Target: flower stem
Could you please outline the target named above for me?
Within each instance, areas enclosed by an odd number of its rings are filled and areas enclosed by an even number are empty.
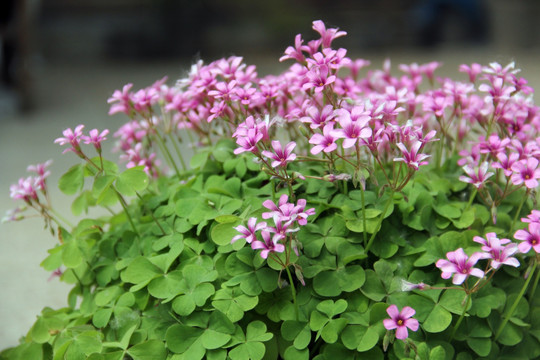
[[[467,310],[471,301],[471,298],[472,292],[468,292],[466,300],[465,305],[461,314],[452,331],[449,342],[451,342],[453,339],[460,325],[463,320]]]
[[[466,206],[465,210],[468,210],[472,204],[477,194],[477,188],[474,188],[473,192],[471,194],[468,202]]]
[[[169,132],[169,138],[171,139],[171,143],[172,142],[178,157],[180,161],[181,165],[183,171],[186,171],[187,169],[185,162],[179,148],[177,143],[173,137],[171,132],[170,134]]]
[[[378,222],[374,232],[369,240],[369,241],[364,250],[365,254],[367,254],[371,247],[381,225],[385,217],[387,212],[390,205],[393,201],[393,198],[394,190],[390,191],[389,198],[382,213],[381,214]],[[366,231],[365,227],[363,230]]]
[[[512,234],[515,224],[518,218],[522,208],[525,202],[527,201],[529,193],[529,189],[528,188],[516,212],[513,220],[510,227],[509,232],[509,236]]]
[[[292,276],[288,266],[286,266],[285,269],[287,273],[291,287],[291,291],[293,299],[294,307],[295,305],[295,310],[296,320],[299,321],[299,309],[296,297],[296,292]]]
[[[360,184],[361,197],[362,213],[363,233],[363,235],[364,245],[367,246],[367,235],[366,226],[365,199],[364,188],[363,184]]]
[[[140,237],[140,235],[136,228],[132,218],[128,211],[127,206],[127,205],[124,198],[122,196],[116,189],[117,188],[112,187],[114,190],[119,199],[121,205],[124,211],[133,230],[135,234],[139,237]]]
[[[495,334],[495,342],[499,337],[507,323],[513,314],[517,307],[526,290],[535,271],[538,262],[535,260],[530,266],[532,267],[528,276],[520,292],[509,310],[503,320]]]
[[[156,129],[155,134],[158,140],[159,147],[160,147],[163,154],[164,154],[168,161],[170,165],[174,168],[176,174],[180,179],[180,173],[178,168],[169,150],[168,149],[164,140],[161,136],[157,130]]]
[[[529,295],[529,304],[532,305],[533,299],[534,301],[536,289],[540,280],[540,272],[539,270],[536,274],[536,276],[532,286],[531,291]],[[536,261],[536,263],[537,265],[539,260],[537,256]]]

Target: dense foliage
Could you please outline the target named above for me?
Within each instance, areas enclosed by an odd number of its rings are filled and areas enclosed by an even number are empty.
[[[129,83],[110,98],[111,114],[124,113],[131,119],[115,133],[127,170],[102,157],[101,145],[109,131],[84,133],[82,124],[55,141],[82,160],[61,177],[59,187],[66,194],[77,195],[71,210],[79,216],[95,205],[109,209],[111,216],[85,219],[70,227],[52,207],[47,190],[47,163],[28,168],[37,175],[22,179],[11,188],[12,197],[37,210],[59,242],[41,265],[73,286],[66,308],[44,310],[19,346],[0,352],[0,359],[311,359],[534,359],[540,357],[540,303],[535,293],[539,281],[540,213],[535,209],[540,149],[540,115],[525,80],[518,77],[514,65],[462,65],[469,82],[434,77],[439,63],[400,65],[401,76],[392,75],[390,63],[361,75],[369,61],[347,59],[346,49],[331,49],[332,40],[346,34],[315,20],[312,27],[321,37],[305,44],[299,34],[280,60],[296,62],[280,76],[258,77],[254,66],[246,66],[238,56],[193,66],[188,77],[169,87],[164,79],[136,92]],[[187,168],[178,142],[187,142],[197,148]],[[18,221],[25,216],[20,208],[7,217]]]

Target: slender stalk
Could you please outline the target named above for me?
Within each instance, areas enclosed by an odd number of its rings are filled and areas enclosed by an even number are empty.
[[[509,235],[511,235],[513,231],[515,224],[518,218],[522,208],[525,202],[527,201],[530,189],[527,189],[527,190],[516,212],[513,220],[510,227],[509,231]]]
[[[476,186],[470,196],[469,200],[465,208],[465,210],[468,210],[472,204],[478,192]]]
[[[449,342],[451,342],[453,339],[460,325],[463,320],[466,313],[468,307],[471,301],[471,298],[472,292],[468,292],[465,305],[461,314],[452,331]]]
[[[73,228],[73,225],[59,213],[55,210],[53,208],[49,208],[49,209],[53,214],[54,216],[63,222],[71,228]]]
[[[536,274],[534,282],[529,295],[529,303],[531,306],[533,301],[535,298],[535,294],[538,284],[540,280],[540,272],[539,270]],[[536,264],[538,264],[538,256],[536,259]]]
[[[127,205],[124,198],[122,196],[116,189],[117,188],[112,187],[114,190],[119,199],[121,205],[124,211],[133,230],[135,234],[139,237],[141,236],[136,228],[132,218],[128,211],[127,206]]]
[[[361,197],[362,211],[363,234],[364,244],[364,246],[367,246],[367,235],[366,226],[365,199],[364,188],[363,184],[360,184]]]
[[[291,291],[293,299],[294,307],[295,305],[295,310],[296,320],[299,321],[299,309],[296,297],[296,292],[293,280],[292,275],[289,269],[289,266],[286,266],[285,269],[287,273],[291,287]]]
[[[527,288],[535,271],[538,262],[536,260],[531,264],[532,268],[520,292],[511,307],[507,313],[504,317],[502,322],[496,332],[494,340],[496,341],[498,339],[507,323],[512,316],[517,307]]]
[[[380,227],[385,217],[387,212],[390,205],[393,201],[393,197],[394,191],[390,191],[389,198],[382,213],[381,214],[378,222],[374,232],[369,240],[369,241],[365,248],[364,252],[367,254],[371,247],[377,234]],[[364,231],[366,230],[365,228]]]
[[[158,140],[158,144],[163,154],[164,154],[168,161],[170,165],[174,168],[176,174],[180,179],[180,173],[178,168],[172,156],[165,143],[165,142],[157,130],[156,129],[155,134]]]
[[[174,138],[173,139],[172,133],[170,133],[168,134],[174,147],[181,164],[182,170],[186,172],[187,168],[184,160],[177,143]]]
[[[166,236],[167,234],[166,232],[160,224],[158,220],[155,216],[153,212],[147,208],[151,216],[158,227],[161,231],[163,236]],[[142,197],[137,191],[136,194],[140,201],[143,202],[143,206],[147,207],[146,206],[146,205],[142,198]]]

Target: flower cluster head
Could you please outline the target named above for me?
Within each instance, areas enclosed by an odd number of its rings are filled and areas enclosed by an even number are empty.
[[[46,179],[50,174],[50,172],[47,168],[52,164],[52,160],[49,160],[44,163],[28,166],[27,171],[36,173],[36,176],[31,176],[24,178],[20,178],[17,183],[10,186],[10,197],[15,200],[22,200],[29,204],[35,202],[39,202],[38,193],[41,192],[46,195],[48,190],[47,188]]]
[[[405,306],[400,312],[396,305],[392,304],[387,308],[387,312],[390,317],[389,319],[384,319],[383,322],[384,327],[388,330],[392,330],[396,329],[396,338],[401,340],[405,340],[408,336],[408,329],[413,331],[417,331],[419,327],[418,320],[412,318],[415,314],[415,310],[409,306]]]
[[[273,252],[284,252],[285,248],[284,244],[290,240],[288,235],[298,231],[300,226],[306,225],[308,216],[316,214],[314,208],[305,210],[306,200],[300,198],[296,204],[288,202],[288,196],[285,194],[280,197],[278,204],[276,204],[270,200],[263,201],[263,206],[271,211],[262,213],[263,219],[272,219],[274,223],[273,227],[264,222],[257,223],[257,218],[253,217],[248,220],[248,226],[239,225],[235,228],[240,234],[233,237],[231,244],[240,239],[244,239],[247,243],[251,244],[252,249],[257,250],[261,250],[261,257],[265,259]],[[292,244],[294,250],[298,254],[297,242],[295,240]],[[258,240],[257,233],[259,230],[262,240]]]
[[[59,138],[55,139],[54,143],[61,145],[71,145],[62,152],[65,153],[71,151],[75,153],[78,157],[84,158],[85,156],[81,148],[81,142],[88,144],[92,144],[98,153],[101,154],[102,147],[101,143],[106,140],[106,136],[110,131],[106,129],[100,132],[96,129],[90,130],[89,135],[84,135],[83,133],[84,125],[78,125],[73,131],[70,127],[62,132],[64,136]]]
[[[502,265],[507,265],[517,267],[520,265],[519,261],[514,257],[511,256],[518,251],[517,245],[508,239],[499,239],[494,232],[486,233],[486,238],[475,236],[472,240],[481,244],[483,253],[482,258],[490,260],[490,265],[493,269],[497,269]]]
[[[436,266],[442,271],[442,279],[448,279],[453,277],[452,282],[453,284],[458,285],[462,284],[469,276],[474,276],[480,278],[484,278],[484,272],[474,266],[483,255],[479,251],[469,257],[465,254],[464,249],[460,248],[452,252],[448,252],[446,255],[448,260],[440,259],[436,262]]]

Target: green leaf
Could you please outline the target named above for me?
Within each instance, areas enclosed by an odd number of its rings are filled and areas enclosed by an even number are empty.
[[[138,343],[127,350],[127,353],[135,360],[161,360],[167,358],[167,351],[163,342],[159,340],[153,339],[154,340],[149,340],[142,343]]]
[[[438,345],[431,349],[429,357],[429,360],[445,360],[446,358],[446,352],[444,348],[440,345]]]
[[[200,169],[204,168],[209,156],[209,153],[206,151],[202,152],[198,152],[193,155],[190,161],[190,167],[193,169]]]
[[[213,298],[212,305],[217,309],[224,313],[233,322],[239,321],[244,316],[244,312],[250,310],[256,306],[258,302],[258,298],[245,295],[242,292],[228,288],[217,290]]]
[[[111,175],[99,175],[95,177],[92,189],[92,194],[95,199],[97,204],[99,204],[105,201],[111,187],[116,178],[115,176]]]
[[[217,349],[228,343],[231,338],[230,334],[223,333],[210,329],[204,331],[201,337],[201,342],[204,348],[209,349]]]
[[[62,258],[64,265],[68,268],[75,268],[82,264],[83,260],[83,255],[78,246],[77,242],[75,237],[67,242],[63,245]]]
[[[440,299],[439,303],[443,308],[455,314],[460,315],[463,313],[467,295],[462,291],[458,291],[452,289],[444,291]],[[469,307],[465,310],[469,310],[471,307],[471,302],[469,302]]]
[[[492,343],[491,339],[487,338],[480,338],[468,337],[466,341],[469,346],[478,356],[485,357],[491,352],[491,347]]]
[[[84,184],[84,164],[79,164],[72,167],[63,175],[61,177],[58,182],[59,189],[66,195],[71,195],[75,194],[83,188]]]
[[[341,339],[343,343],[350,351],[355,349],[360,352],[364,352],[369,350],[377,344],[379,339],[379,335],[377,331],[372,327],[367,327],[359,325],[348,325],[341,334]]]
[[[287,320],[282,323],[281,329],[281,333],[284,339],[288,341],[292,341],[295,348],[300,350],[304,349],[308,346],[311,341],[311,333],[310,328],[308,323],[290,320]]]
[[[523,331],[517,326],[509,322],[508,322],[502,331],[498,339],[498,343],[508,346],[513,346],[519,344],[523,339]]]
[[[384,287],[376,273],[372,270],[369,269],[365,271],[366,279],[365,283],[363,285],[360,290],[367,297],[375,301],[381,301],[386,295],[386,291]]]
[[[342,313],[347,309],[347,301],[343,299],[340,299],[335,302],[332,300],[326,300],[319,303],[316,308],[321,312],[325,314],[330,318]]]
[[[161,270],[156,266],[150,262],[147,258],[141,256],[132,261],[124,271],[122,271],[121,276],[122,281],[138,285],[136,287],[132,287],[132,291],[137,291],[134,289],[139,289],[145,286],[152,280],[162,274]]]
[[[337,319],[333,319],[328,322],[323,328],[320,332],[321,337],[328,343],[335,343],[338,339],[341,332],[344,329],[348,322],[346,318],[339,318]]]
[[[284,355],[284,360],[309,360],[309,350],[307,349],[298,349],[292,346],[290,346],[285,350]]]
[[[455,227],[459,229],[463,229],[467,228],[473,224],[475,220],[475,209],[471,207],[472,208],[469,208],[464,211],[459,219],[452,219],[452,221]]]
[[[452,317],[451,313],[446,310],[439,304],[435,304],[435,305],[423,323],[422,326],[425,331],[432,333],[438,333],[444,331],[450,325],[452,321]]]
[[[143,166],[138,166],[127,169],[123,172],[117,177],[115,185],[118,192],[124,196],[134,196],[138,192],[142,191],[148,186],[149,180]]]
[[[202,344],[200,337],[204,330],[199,328],[178,324],[176,324],[169,327],[166,332],[165,337],[167,348],[178,354],[184,354],[185,359],[194,359],[198,360],[203,358],[206,351]]]
[[[274,335],[266,332],[267,329],[265,324],[261,321],[256,320],[248,324],[246,332],[245,340],[229,352],[229,357],[233,360],[247,359],[260,360],[265,356],[266,348],[263,343],[271,339]]]
[[[240,225],[241,221],[237,220],[236,221],[223,223],[218,224],[212,228],[211,233],[211,238],[214,243],[221,246],[225,246],[231,244],[231,241],[234,236],[239,235],[239,232],[233,227]]]
[[[113,308],[105,308],[95,311],[92,320],[93,325],[97,328],[102,328],[106,326],[108,324],[111,317],[112,316]]]

